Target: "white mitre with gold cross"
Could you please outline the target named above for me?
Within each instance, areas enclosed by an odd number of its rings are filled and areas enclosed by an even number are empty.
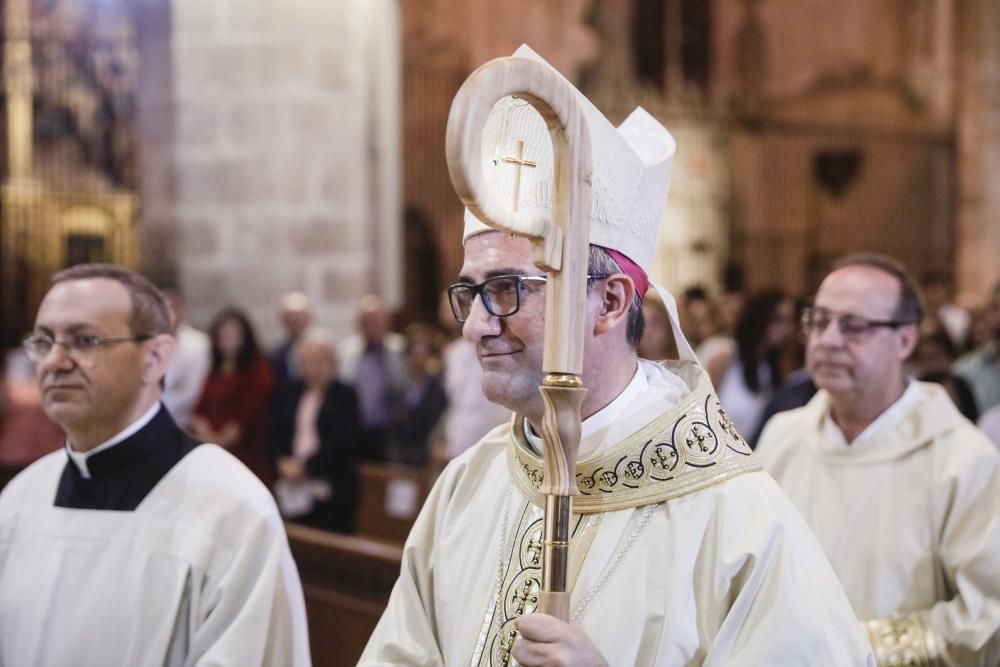
[[[667,129],[640,106],[616,129],[594,105],[567,80],[562,78],[575,93],[585,116],[592,145],[592,195],[590,243],[623,254],[645,274],[636,284],[647,281],[654,260],[669,187],[676,142]],[[507,96],[496,104],[488,117],[483,131],[482,158],[483,182],[497,201],[510,203],[513,210],[551,214],[553,194],[553,151],[546,122],[528,101]],[[680,330],[674,299],[665,288],[652,283],[668,309],[680,357],[695,360],[693,352]],[[474,235],[491,229],[466,209],[463,241]],[[559,73],[527,45],[522,45],[512,56],[534,60]]]

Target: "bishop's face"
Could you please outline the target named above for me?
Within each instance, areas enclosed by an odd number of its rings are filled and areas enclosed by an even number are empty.
[[[543,411],[539,390],[543,377],[542,366],[544,331],[544,283],[524,283],[520,297],[520,309],[513,315],[502,318],[491,315],[484,307],[480,297],[476,297],[470,313],[463,327],[463,337],[475,344],[483,373],[483,392],[489,400],[521,414],[539,414]],[[465,256],[460,281],[476,284],[497,275],[543,276],[531,260],[530,241],[498,232],[484,232],[471,237],[465,242]]]

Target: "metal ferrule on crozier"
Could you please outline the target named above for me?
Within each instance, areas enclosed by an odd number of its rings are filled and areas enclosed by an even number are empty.
[[[534,263],[548,274],[543,366],[546,375],[540,389],[545,406],[541,430],[545,445],[543,492],[546,496],[540,611],[568,621],[570,593],[567,583],[571,497],[577,494],[575,468],[580,436],[580,407],[586,391],[581,381],[591,206],[591,147],[585,119],[573,90],[553,72],[541,64],[524,58],[508,57],[493,60],[476,70],[458,91],[450,111],[446,137],[448,166],[452,182],[462,202],[479,220],[497,230],[527,237],[532,242]],[[483,129],[490,111],[500,99],[513,95],[530,103],[547,123],[553,148],[552,215],[521,209],[499,200],[482,184],[481,159]]]

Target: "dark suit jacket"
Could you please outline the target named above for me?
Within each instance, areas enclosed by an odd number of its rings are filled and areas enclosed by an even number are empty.
[[[317,417],[317,429],[320,441],[319,450],[305,463],[309,477],[328,481],[335,491],[330,501],[316,504],[315,510],[303,521],[323,528],[345,532],[353,530],[359,491],[357,460],[360,428],[356,395],[353,388],[336,380],[329,385]],[[302,382],[293,382],[280,402],[276,403],[272,423],[272,436],[273,450],[276,457],[291,455],[298,405],[305,388]]]
[[[749,445],[754,448],[768,420],[777,413],[801,407],[807,404],[816,392],[817,388],[807,370],[803,368],[795,371],[786,378],[784,383],[777,389],[766,405],[760,418],[756,429],[748,440]]]
[[[404,397],[393,424],[390,458],[396,462],[408,465],[424,465],[428,462],[431,444],[430,437],[447,406],[447,397],[443,386],[438,378],[434,377],[428,379],[416,401],[411,403]]]
[[[269,359],[274,370],[274,378],[276,390],[281,391],[287,388],[299,379],[293,375],[289,360],[289,356],[293,347],[293,341],[285,341],[271,351]]]

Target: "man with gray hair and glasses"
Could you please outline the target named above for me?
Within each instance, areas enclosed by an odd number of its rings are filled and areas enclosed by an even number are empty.
[[[961,415],[942,387],[909,378],[905,365],[917,343],[922,307],[916,284],[900,264],[887,256],[868,254],[842,258],[821,284],[812,307],[802,315],[807,340],[807,366],[820,392],[804,407],[776,415],[765,427],[756,450],[763,464],[790,496],[819,539],[873,645],[880,665],[959,665],[996,666],[1000,658],[1000,455],[979,430]]]
[[[179,428],[161,403],[162,381],[174,349],[170,311],[161,293],[141,275],[115,265],[78,265],[57,274],[38,311],[33,333],[23,344],[34,362],[44,410],[67,434],[65,449],[42,458],[18,476],[0,493],[0,665],[212,665],[298,667],[310,664],[303,594],[281,521],[269,492],[243,465],[219,446],[196,443]]]

